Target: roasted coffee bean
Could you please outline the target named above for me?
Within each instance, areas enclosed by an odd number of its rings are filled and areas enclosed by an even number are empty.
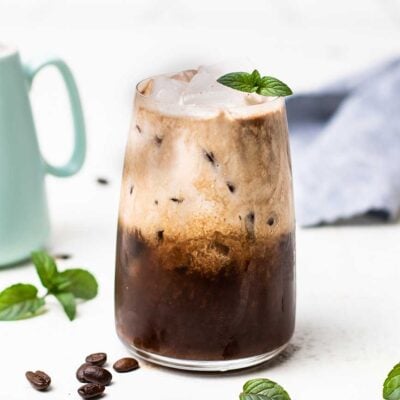
[[[85,368],[91,365],[92,364],[85,363],[81,365],[76,372],[76,377],[80,382],[84,383],[88,383],[88,382],[84,377],[83,372]]]
[[[88,355],[85,360],[86,362],[92,365],[103,366],[105,363],[107,359],[107,357],[106,353],[95,353]]]
[[[97,183],[101,185],[108,185],[109,183],[109,182],[106,178],[100,177],[98,178],[97,179]]]
[[[121,373],[122,372],[128,372],[136,369],[140,367],[137,360],[133,358],[127,357],[120,359],[113,364],[113,366],[114,370]]]
[[[107,370],[99,366],[91,365],[87,365],[83,370],[83,377],[87,382],[94,383],[106,386],[109,385],[112,379],[112,374]]]
[[[35,389],[42,391],[46,390],[50,385],[51,381],[51,379],[47,374],[42,371],[35,371],[37,372],[28,371],[25,375],[27,379]]]
[[[65,260],[69,259],[73,256],[71,254],[63,253],[59,254],[57,254],[54,256],[56,259],[60,259]]]
[[[91,399],[96,398],[102,395],[105,389],[105,386],[93,383],[89,383],[82,386],[78,389],[78,394],[84,399]]]

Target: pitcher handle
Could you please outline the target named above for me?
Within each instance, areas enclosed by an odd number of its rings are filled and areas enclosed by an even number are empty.
[[[84,163],[86,152],[86,138],[84,118],[78,89],[72,73],[67,64],[61,59],[57,57],[52,57],[44,61],[24,65],[24,70],[27,76],[29,88],[31,87],[34,78],[40,70],[48,66],[54,66],[60,73],[64,81],[69,98],[74,130],[74,148],[70,158],[63,166],[54,166],[44,160],[46,172],[59,177],[67,177],[73,175],[79,171]]]

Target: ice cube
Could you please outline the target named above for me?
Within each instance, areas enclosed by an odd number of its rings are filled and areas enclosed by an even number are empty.
[[[187,105],[191,105],[203,107],[216,107],[221,108],[240,107],[252,104],[257,104],[261,102],[260,96],[254,94],[250,94],[229,88],[217,82],[218,77],[230,72],[252,71],[251,65],[247,60],[237,59],[221,63],[208,66],[200,66],[196,75],[192,78],[182,96],[182,104]]]
[[[184,105],[207,106],[211,107],[218,106],[239,106],[245,104],[245,93],[237,91],[219,84],[216,80],[220,75],[212,74],[204,70],[199,70],[199,72],[192,78],[182,96],[182,102]]]
[[[175,79],[180,81],[189,82],[197,72],[197,70],[193,69],[189,69],[191,70],[185,70],[177,73],[171,76],[171,79]]]
[[[151,95],[156,101],[176,104],[180,104],[181,97],[188,84],[186,81],[174,79],[166,76],[161,76],[153,79],[153,82]]]

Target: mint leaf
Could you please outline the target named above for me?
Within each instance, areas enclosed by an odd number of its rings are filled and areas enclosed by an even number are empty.
[[[259,82],[261,78],[260,74],[258,70],[254,70],[251,75],[254,83],[256,84],[254,85],[258,85]]]
[[[98,289],[98,285],[96,280],[93,275],[89,272],[83,269],[68,269],[58,274],[54,290],[55,293],[64,292],[68,292],[72,293],[75,297],[83,299],[89,300],[93,298],[97,295]]]
[[[31,258],[34,264],[40,279],[43,286],[50,290],[51,290],[54,284],[54,280],[58,273],[56,264],[54,259],[50,255],[43,251],[39,251],[31,253]]]
[[[396,365],[395,365],[388,375],[384,383],[383,388],[383,398],[386,400],[400,400],[400,363]]]
[[[257,83],[257,79],[256,75],[250,74],[246,72],[235,72],[233,73],[229,73],[217,79],[217,83],[218,82],[225,86],[241,91],[250,93],[255,92],[258,88]]]
[[[74,320],[76,315],[76,305],[75,298],[73,294],[69,292],[63,292],[55,294],[54,295],[60,303],[62,306],[70,321]]]
[[[268,379],[259,378],[247,381],[243,387],[243,392],[240,396],[240,400],[290,400],[288,393],[278,384]]]
[[[266,76],[261,79],[260,87],[256,93],[266,96],[287,96],[293,93],[291,89],[287,85],[281,81],[272,77]]]
[[[261,77],[260,73],[255,69],[251,74],[246,72],[235,72],[224,75],[217,79],[217,82],[225,86],[241,91],[251,93],[256,93],[265,96],[287,96],[292,94],[292,90],[283,82],[275,78],[268,76]]]
[[[239,397],[240,400],[268,400],[271,398],[264,395],[258,394],[257,394],[241,393]]]
[[[39,298],[37,295],[38,291],[35,286],[28,284],[23,284],[16,284],[9,287],[0,292],[0,320],[7,321],[17,320],[27,318],[37,315],[45,303],[43,298]]]

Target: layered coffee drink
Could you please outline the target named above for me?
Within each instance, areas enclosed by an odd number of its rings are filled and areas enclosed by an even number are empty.
[[[279,353],[288,343],[293,333],[295,317],[295,281],[294,218],[291,168],[284,100],[239,92],[216,83],[219,68],[209,67],[145,80],[138,85],[133,120],[125,156],[118,227],[115,294],[116,327],[121,340],[137,355],[153,362],[178,368],[201,370],[222,370],[240,368],[264,361]]]

